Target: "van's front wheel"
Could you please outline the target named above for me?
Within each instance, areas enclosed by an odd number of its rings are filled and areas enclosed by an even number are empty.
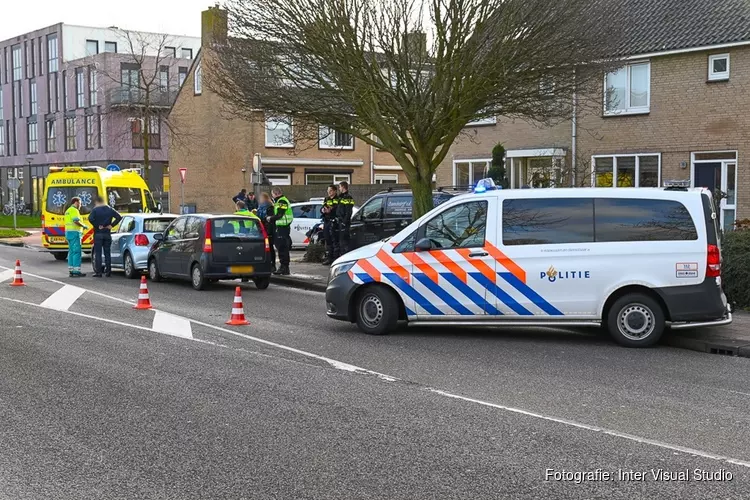
[[[660,304],[648,295],[635,293],[626,295],[617,300],[609,310],[607,317],[607,324],[609,332],[616,342],[627,347],[646,347],[651,346],[658,342],[664,332],[666,324],[665,314]]]
[[[358,295],[358,299],[356,307],[356,321],[358,326],[363,332],[374,335],[381,335],[386,334],[395,329],[398,319],[398,303],[393,293],[389,290],[382,286],[372,286],[365,289]]]

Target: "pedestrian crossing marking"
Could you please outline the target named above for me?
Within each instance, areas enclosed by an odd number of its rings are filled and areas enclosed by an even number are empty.
[[[43,302],[41,304],[42,307],[62,311],[67,311],[81,296],[87,290],[71,285],[65,285],[55,292]]]

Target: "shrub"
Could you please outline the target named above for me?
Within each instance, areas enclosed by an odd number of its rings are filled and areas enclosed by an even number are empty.
[[[310,243],[307,248],[305,254],[303,258],[303,262],[322,263],[325,257],[325,244]]]
[[[722,249],[723,256],[722,271],[723,285],[729,301],[737,308],[750,308],[750,231],[729,231],[724,234]]]

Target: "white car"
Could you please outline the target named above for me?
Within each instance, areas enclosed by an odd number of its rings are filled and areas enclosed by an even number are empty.
[[[322,215],[321,211],[323,204],[324,198],[312,198],[307,202],[292,203],[291,205],[293,212],[293,221],[291,227],[292,248],[305,248],[310,244],[306,234],[317,224],[322,223]],[[356,206],[352,208],[354,215],[360,207]]]

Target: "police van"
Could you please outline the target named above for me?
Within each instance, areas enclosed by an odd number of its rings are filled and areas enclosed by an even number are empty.
[[[394,330],[400,320],[418,326],[604,326],[618,343],[630,347],[647,347],[657,342],[667,327],[674,329],[731,324],[731,309],[722,290],[720,235],[713,199],[709,190],[680,187],[652,188],[565,188],[525,190],[498,190],[489,179],[480,181],[473,193],[457,196],[429,212],[390,239],[374,243],[342,256],[332,265],[326,294],[327,314],[331,318],[353,322],[365,333],[384,334]]]

